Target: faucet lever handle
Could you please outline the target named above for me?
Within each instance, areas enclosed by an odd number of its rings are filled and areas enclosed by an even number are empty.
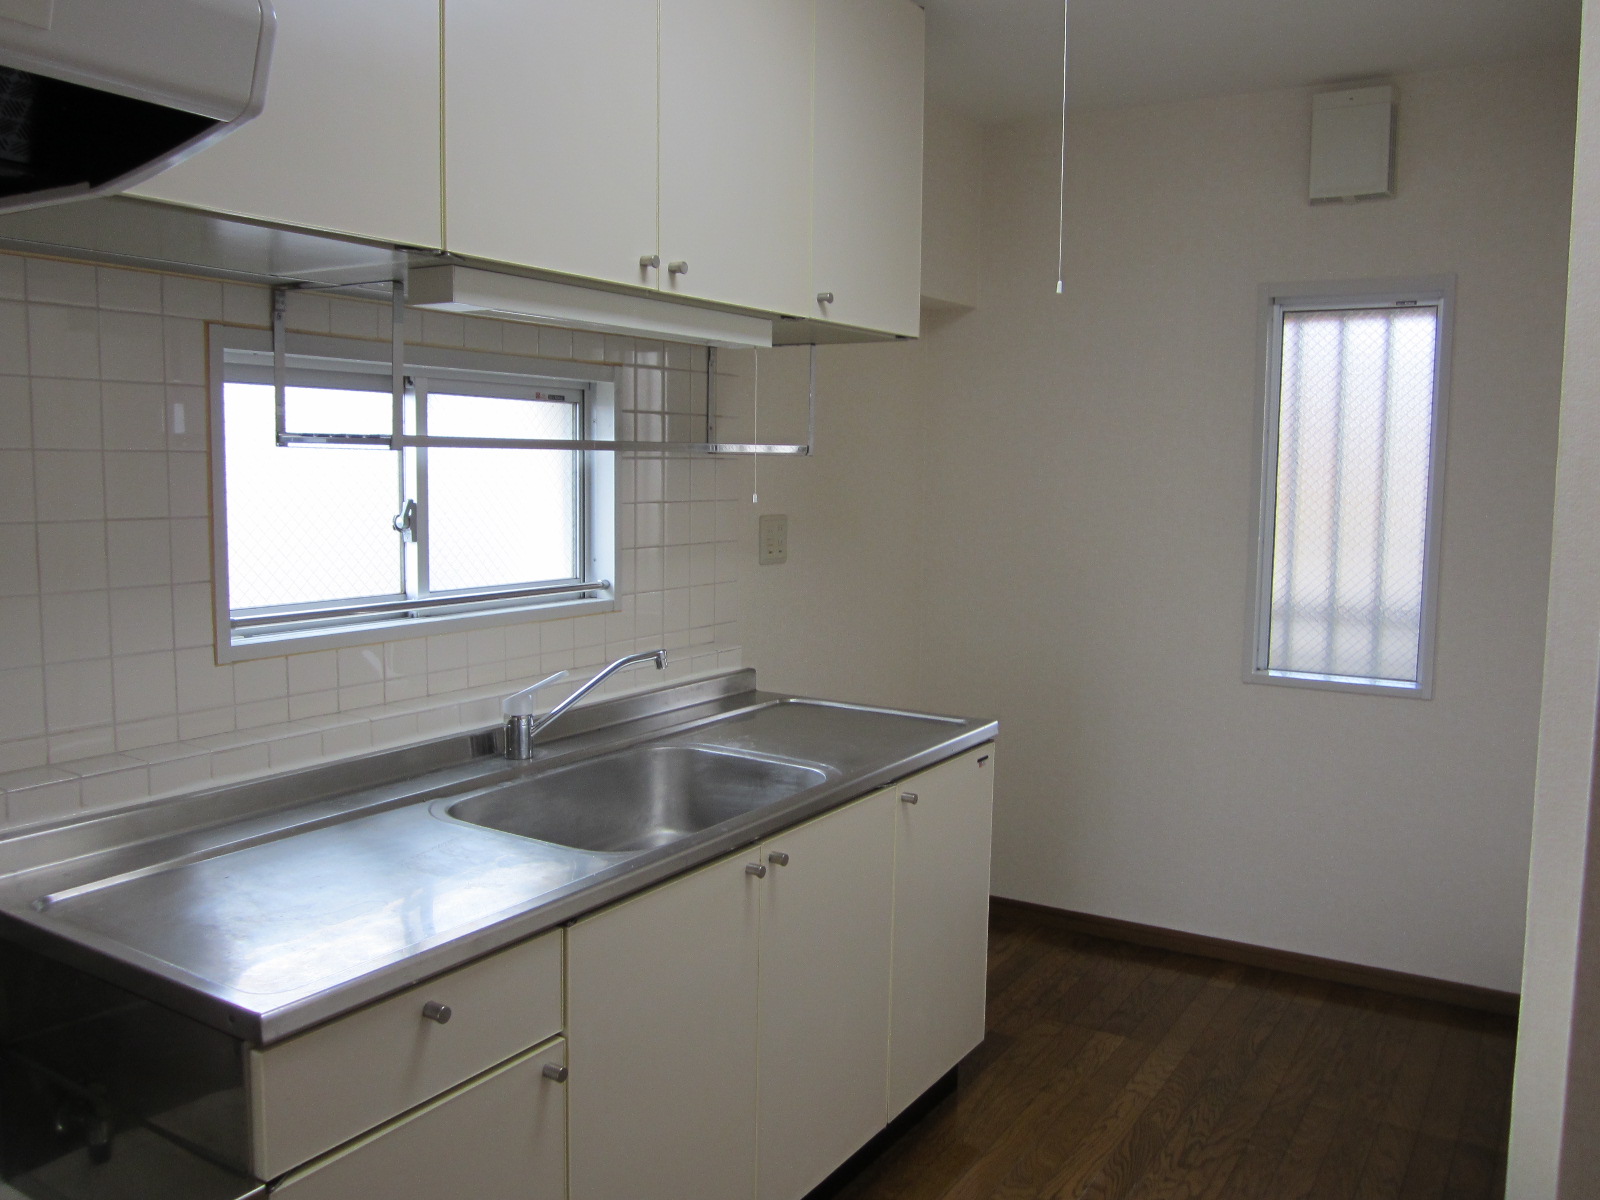
[[[533,716],[533,695],[545,687],[567,678],[571,672],[562,670],[554,673],[522,690],[507,697],[502,703],[502,714],[507,717],[516,716]]]

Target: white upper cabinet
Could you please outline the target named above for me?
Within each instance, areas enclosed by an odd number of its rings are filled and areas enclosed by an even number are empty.
[[[205,150],[133,189],[130,194],[287,225],[425,247],[441,245],[440,122],[440,0],[274,0],[278,21],[264,113],[254,121]]]
[[[816,37],[813,268],[814,296],[810,315],[844,324],[915,337],[919,330],[920,298],[924,58],[924,12],[910,0],[817,0]]]
[[[763,311],[809,315],[811,100],[815,0],[522,0],[445,0],[446,246],[465,255]]]
[[[660,285],[663,291],[772,312],[811,316],[815,300],[810,287],[810,209],[811,109],[815,0],[662,0],[660,56]],[[686,273],[672,273],[671,263],[687,264]]]
[[[445,10],[446,247],[455,253],[617,283],[655,287],[657,272],[639,264],[657,250],[657,0],[447,0]]]

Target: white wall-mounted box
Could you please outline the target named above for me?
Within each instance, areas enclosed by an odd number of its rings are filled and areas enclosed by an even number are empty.
[[[1316,93],[1312,98],[1310,197],[1312,201],[1388,196],[1393,194],[1394,88],[1388,85]]]

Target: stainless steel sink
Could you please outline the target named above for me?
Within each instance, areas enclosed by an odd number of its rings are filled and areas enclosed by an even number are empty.
[[[614,752],[524,779],[510,781],[442,806],[445,814],[457,820],[566,847],[597,853],[632,854],[659,847],[771,804],[824,782],[826,774],[817,768],[727,750],[689,745],[647,745]]]

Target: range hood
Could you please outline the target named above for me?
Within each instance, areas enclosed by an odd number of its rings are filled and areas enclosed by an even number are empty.
[[[263,107],[275,19],[269,0],[0,0],[0,212],[118,191],[157,173],[257,115]]]

